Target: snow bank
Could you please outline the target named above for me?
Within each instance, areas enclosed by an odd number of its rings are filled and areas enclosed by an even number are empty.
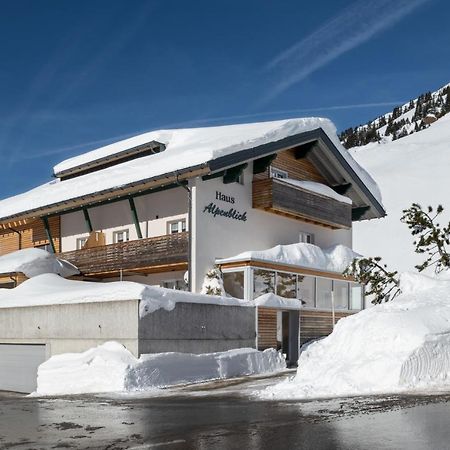
[[[127,139],[64,161],[53,168],[56,173],[150,142],[154,140],[166,144],[166,150],[160,153],[143,157],[98,171],[63,181],[56,179],[35,188],[25,193],[0,201],[0,217],[9,217],[22,212],[73,199],[98,192],[123,186],[196,166],[205,165],[210,161],[239,151],[279,140],[297,134],[321,128],[327,134],[344,158],[381,203],[378,189],[375,183],[342,146],[337,138],[335,126],[328,119],[318,118],[300,118],[277,121],[223,126],[186,129],[160,130],[147,133]]]
[[[305,243],[297,243],[286,245],[278,245],[270,249],[261,251],[249,251],[241,253],[233,257],[217,260],[216,264],[241,261],[261,261],[300,266],[306,268],[318,269],[324,271],[341,273],[349,266],[353,259],[361,256],[346,246],[340,245],[336,245],[326,249],[322,249],[316,245]]]
[[[104,344],[80,354],[65,354],[54,356],[40,366],[38,370],[38,380],[37,395],[57,395],[99,392],[130,391],[138,391],[215,379],[222,379],[240,376],[279,371],[286,368],[285,359],[272,348],[263,352],[248,348],[215,353],[203,354],[166,353],[142,355],[138,360],[118,342],[108,342]]]
[[[1,256],[0,257],[0,274],[20,272],[29,278],[45,273],[51,273],[58,274],[64,277],[68,277],[79,273],[78,269],[68,261],[58,258],[53,254],[41,249],[35,248],[29,248],[20,250]]]
[[[328,186],[321,183],[310,181],[303,181],[287,178],[283,179],[277,179],[277,181],[286,183],[295,186],[299,187],[306,190],[311,191],[326,197],[331,198],[343,203],[352,204],[352,200],[345,196],[338,194],[333,189]]]
[[[310,345],[300,356],[297,375],[293,378],[265,391],[262,396],[269,398],[308,398],[359,395],[419,391],[442,388],[450,390],[450,281],[444,279],[438,280],[415,274],[403,274],[401,278],[402,295],[391,302],[369,308],[339,321],[331,335]]]

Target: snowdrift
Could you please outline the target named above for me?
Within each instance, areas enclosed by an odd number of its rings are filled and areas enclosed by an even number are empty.
[[[272,348],[262,352],[248,348],[208,354],[165,353],[142,355],[138,360],[118,342],[108,342],[104,344],[80,354],[65,354],[54,356],[40,366],[38,370],[38,384],[36,395],[57,395],[101,392],[140,391],[187,383],[193,383],[208,380],[229,378],[239,376],[278,371],[286,368],[285,359]]]
[[[53,254],[41,249],[35,248],[29,248],[20,250],[4,255],[0,257],[0,274],[11,273],[22,273],[29,278],[46,273],[60,274],[63,278],[75,275],[79,273],[78,269],[68,261],[58,258]]]
[[[298,370],[296,376],[265,391],[262,397],[282,399],[346,396],[444,389],[450,389],[450,279],[434,279],[421,275],[406,273],[401,276],[402,294],[393,301],[367,309],[339,321],[331,335],[310,345],[300,356]]]

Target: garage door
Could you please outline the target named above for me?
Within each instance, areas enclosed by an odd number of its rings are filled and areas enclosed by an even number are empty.
[[[23,392],[27,393],[35,391],[37,386],[37,370],[39,365],[45,361],[45,345],[36,345],[0,344],[0,390]]]

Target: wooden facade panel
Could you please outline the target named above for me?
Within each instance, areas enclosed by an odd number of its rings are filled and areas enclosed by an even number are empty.
[[[325,311],[305,310],[300,312],[300,345],[302,345],[308,341],[329,335],[333,331],[332,315],[332,311]],[[336,311],[335,314],[335,318],[336,322],[342,318],[352,314],[351,312],[345,311],[346,312]]]
[[[269,348],[277,348],[277,310],[270,308],[258,308],[258,350],[263,350]]]
[[[15,227],[14,230],[10,229],[0,230],[0,256],[17,250],[36,247],[49,244],[43,223],[40,219],[36,219],[25,224]],[[49,219],[49,224],[56,251],[60,251],[60,217],[53,217]]]
[[[282,180],[271,178],[272,179],[257,180],[253,181],[253,208],[262,209],[270,212],[320,224],[334,228],[351,228],[352,212],[351,204],[343,203],[336,200],[290,184]]]
[[[328,184],[324,177],[321,175],[312,162],[305,158],[295,159],[295,149],[289,149],[278,153],[271,165],[274,167],[287,172],[289,177],[296,180],[313,181],[324,184]],[[269,178],[269,169],[266,169],[266,171],[255,175],[253,179],[258,180]]]
[[[170,267],[176,267],[178,271],[183,264],[187,264],[188,258],[188,233],[186,232],[124,242],[61,253],[61,257],[67,260],[76,266],[83,275],[88,275],[93,276],[98,275],[117,274],[121,271],[144,269],[151,271],[152,266],[162,268],[158,271],[170,270]]]

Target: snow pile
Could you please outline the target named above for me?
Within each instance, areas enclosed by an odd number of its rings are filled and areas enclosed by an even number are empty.
[[[138,360],[118,342],[109,342],[79,354],[65,354],[54,356],[40,366],[38,370],[38,380],[37,395],[55,395],[121,391],[139,391],[181,384],[278,371],[287,367],[282,355],[271,348],[262,352],[248,348],[215,353],[203,354],[166,353],[142,355]]]
[[[319,194],[326,197],[331,198],[343,203],[352,204],[352,200],[345,196],[336,193],[333,189],[328,186],[321,183],[310,181],[304,181],[296,180],[288,178],[282,179],[277,179],[278,182],[283,182]]]
[[[293,265],[325,271],[342,273],[350,264],[354,259],[361,256],[349,248],[340,244],[324,249],[312,244],[304,243],[296,243],[287,245],[278,245],[270,249],[261,251],[247,251],[230,258],[222,259],[216,261],[217,264],[239,261],[265,261],[282,264]]]
[[[383,199],[387,214],[385,218],[353,223],[354,250],[368,256],[381,256],[390,268],[401,271],[413,270],[415,264],[423,263],[423,255],[414,254],[413,239],[407,226],[399,221],[404,209],[410,207],[413,202],[421,204],[425,208],[429,205],[436,206],[441,203],[445,209],[438,221],[442,225],[450,221],[450,204],[448,196],[450,189],[450,179],[448,174],[450,162],[450,115],[447,114],[424,130],[386,144],[371,144],[351,150],[352,155],[375,177],[383,193]]]
[[[379,191],[375,183],[342,146],[337,138],[335,126],[328,119],[318,118],[300,118],[278,121],[211,127],[154,131],[112,144],[70,159],[58,164],[54,169],[56,173],[156,140],[166,145],[165,151],[126,162],[91,173],[63,181],[57,179],[22,194],[0,201],[0,217],[8,217],[49,205],[71,200],[95,193],[162,176],[193,167],[205,167],[210,161],[236,152],[283,139],[287,137],[321,128],[333,142],[342,156],[381,204]]]
[[[22,273],[29,278],[46,273],[52,273],[67,277],[75,275],[79,273],[78,269],[73,265],[67,261],[58,258],[53,254],[41,249],[35,248],[29,248],[20,250],[1,256],[0,257],[0,274],[15,273]]]
[[[331,335],[310,345],[300,355],[297,376],[266,391],[262,396],[272,398],[308,398],[403,392],[417,390],[424,390],[450,388],[450,281],[443,279],[438,280],[415,274],[405,274],[401,275],[401,286],[403,293],[393,301],[367,309],[339,321]]]

